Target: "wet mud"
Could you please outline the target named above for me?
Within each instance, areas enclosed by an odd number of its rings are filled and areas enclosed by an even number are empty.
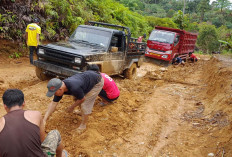
[[[231,133],[232,129],[231,124],[232,117],[231,113],[232,109],[232,59],[219,56],[212,57],[201,55],[199,62],[192,64],[189,63],[184,66],[174,66],[162,67],[149,62],[144,62],[142,66],[138,69],[137,76],[134,80],[130,80],[119,77],[113,77],[121,92],[119,99],[112,104],[103,107],[99,106],[100,98],[96,100],[93,112],[90,116],[87,130],[80,135],[76,130],[81,121],[81,117],[73,113],[66,113],[65,109],[74,102],[72,96],[65,96],[59,104],[56,110],[47,122],[46,127],[46,132],[56,128],[60,131],[65,148],[69,153],[71,157],[106,157],[110,156],[117,157],[172,156],[187,156],[191,157],[200,156],[207,156],[210,152],[217,156],[231,156],[232,152],[231,145]],[[40,81],[35,74],[35,68],[29,64],[29,57],[22,57],[18,59],[10,59],[7,55],[0,52],[0,95],[8,88],[19,88],[24,92],[26,105],[24,109],[39,110],[44,115],[48,105],[53,99],[46,97],[46,87],[47,81]],[[5,112],[2,103],[0,99],[0,116],[4,116]]]

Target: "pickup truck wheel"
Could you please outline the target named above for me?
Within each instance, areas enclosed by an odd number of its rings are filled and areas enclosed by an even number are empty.
[[[135,63],[133,63],[129,69],[126,69],[124,74],[125,78],[130,79],[131,79],[135,78],[137,71],[137,67]]]
[[[36,75],[40,80],[44,81],[50,79],[50,77],[44,73],[44,70],[40,68],[36,67],[36,71],[35,69],[36,73]]]

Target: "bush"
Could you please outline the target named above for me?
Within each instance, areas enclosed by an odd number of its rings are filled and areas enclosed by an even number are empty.
[[[219,47],[218,37],[217,34],[216,29],[214,25],[211,25],[206,23],[202,23],[200,26],[200,28],[198,36],[197,43],[200,49],[207,53],[212,53],[213,51],[217,51]]]

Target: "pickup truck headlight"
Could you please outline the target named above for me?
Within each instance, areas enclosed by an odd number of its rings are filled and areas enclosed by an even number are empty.
[[[172,52],[172,50],[164,52],[167,54],[171,54]]]
[[[74,61],[75,63],[79,63],[80,65],[81,61],[81,58],[77,57],[75,57]]]
[[[40,54],[44,54],[44,49],[39,49],[38,53]]]

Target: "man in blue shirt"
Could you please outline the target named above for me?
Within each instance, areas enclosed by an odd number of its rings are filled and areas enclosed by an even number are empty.
[[[172,64],[177,65],[181,64],[184,65],[185,64],[183,60],[177,55],[176,54],[175,58],[173,58]]]

